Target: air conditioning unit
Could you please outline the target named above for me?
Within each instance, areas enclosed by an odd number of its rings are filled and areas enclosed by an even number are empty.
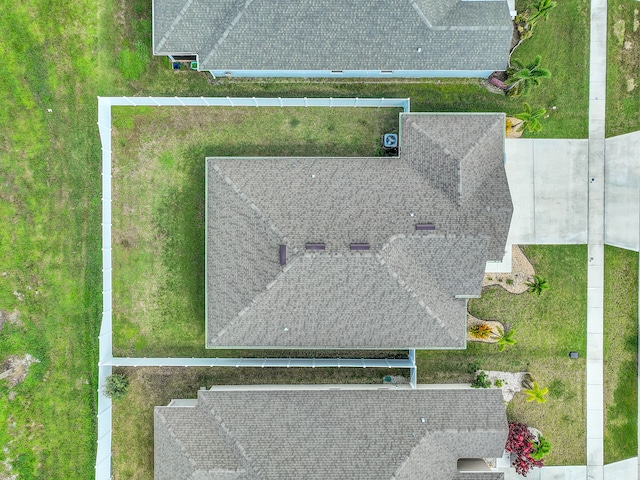
[[[398,156],[398,135],[396,134],[389,133],[382,136],[382,146],[385,152],[385,155],[390,156]]]
[[[383,147],[386,149],[390,149],[397,148],[398,144],[398,141],[397,134],[384,134],[383,137]]]

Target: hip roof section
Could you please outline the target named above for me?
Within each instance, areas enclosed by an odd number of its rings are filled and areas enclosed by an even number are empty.
[[[207,347],[362,348],[465,348],[466,297],[479,296],[486,262],[503,258],[513,208],[504,167],[504,114],[401,114],[400,156],[368,158],[208,158],[207,163]],[[432,224],[434,230],[417,230],[416,225]],[[321,245],[321,250],[308,250],[309,242]],[[352,250],[351,244],[366,245],[366,250]]]
[[[223,69],[238,70],[504,70],[507,66],[513,28],[506,0],[477,1],[457,0],[373,0],[365,2],[353,0],[218,0],[153,0],[153,54],[198,54],[200,70]]]
[[[269,390],[267,386],[264,390],[215,390],[198,392],[198,404],[194,407],[155,407],[155,479],[159,480],[179,478],[265,480],[309,479],[398,480],[419,478],[423,480],[458,479],[457,458],[501,457],[506,441],[508,426],[501,390]],[[476,415],[478,405],[482,405],[484,415]]]

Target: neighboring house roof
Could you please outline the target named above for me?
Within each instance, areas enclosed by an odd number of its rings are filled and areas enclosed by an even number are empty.
[[[508,426],[502,394],[499,389],[483,390],[467,389],[329,390],[293,389],[289,390],[247,389],[240,387],[223,387],[219,389],[198,392],[198,404],[192,407],[175,406],[155,407],[155,479],[242,480],[300,479],[405,480],[411,479],[430,480],[481,480],[502,479],[501,473],[463,474],[457,472],[457,459],[462,458],[486,458],[502,456],[508,432]]]
[[[503,70],[507,67],[513,29],[507,0],[480,1],[460,0],[299,0],[170,0],[153,0],[153,54],[198,54],[200,70],[449,70]]]
[[[513,208],[504,167],[504,114],[401,114],[400,157],[348,158],[207,158],[207,243],[206,252],[207,347],[364,348],[464,348],[466,335],[466,298],[479,295],[487,260],[502,260]],[[323,242],[326,250],[319,252],[305,250],[308,242]],[[279,264],[279,245],[287,245],[287,264]],[[369,251],[350,251],[351,243],[368,243]],[[434,223],[435,231],[416,231],[416,224]]]

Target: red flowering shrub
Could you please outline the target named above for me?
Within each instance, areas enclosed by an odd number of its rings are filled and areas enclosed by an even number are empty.
[[[534,444],[535,439],[533,435],[528,429],[527,425],[523,423],[509,423],[509,433],[505,450],[514,454],[517,457],[513,460],[512,465],[518,474],[526,477],[527,473],[534,467],[542,467],[544,462],[542,460],[534,460],[531,456],[535,449]]]

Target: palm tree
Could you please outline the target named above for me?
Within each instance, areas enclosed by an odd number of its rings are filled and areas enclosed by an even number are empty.
[[[542,130],[542,126],[539,120],[542,116],[546,114],[546,109],[542,108],[534,111],[533,112],[529,104],[525,102],[523,105],[525,111],[518,114],[514,115],[514,117],[522,121],[521,122],[516,131],[522,131],[526,128],[530,132],[538,132]]]
[[[534,293],[540,295],[544,290],[549,289],[549,285],[546,279],[538,275],[533,275],[531,283],[530,281],[525,284],[529,287],[527,291],[530,293]]]
[[[531,402],[535,400],[538,403],[545,403],[547,400],[545,396],[548,392],[548,388],[540,388],[537,382],[533,381],[533,388],[524,390],[527,395],[526,402]]]
[[[511,97],[516,97],[528,95],[532,87],[539,85],[541,79],[551,77],[551,72],[544,68],[540,67],[541,60],[541,56],[537,55],[533,61],[526,65],[517,59],[512,59],[512,64],[507,71],[508,78],[506,83],[512,86],[507,90],[507,94]]]
[[[557,2],[552,0],[538,0],[533,6],[538,11],[530,17],[529,22],[534,23],[541,18],[547,19],[550,11],[557,6]]]
[[[516,329],[510,329],[505,333],[501,327],[497,327],[498,335],[494,336],[497,340],[497,344],[500,352],[504,351],[507,345],[514,345],[518,342],[512,337],[515,333]]]

